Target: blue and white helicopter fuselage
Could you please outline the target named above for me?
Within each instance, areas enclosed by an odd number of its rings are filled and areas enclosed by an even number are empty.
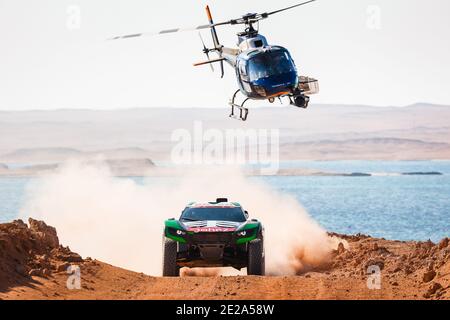
[[[294,61],[286,48],[274,45],[269,45],[266,38],[258,32],[259,22],[275,14],[313,2],[317,0],[310,0],[271,12],[259,13],[248,13],[239,18],[217,23],[213,22],[209,6],[205,6],[209,23],[192,28],[176,28],[164,30],[156,33],[139,33],[115,37],[111,40],[124,39],[159,34],[167,34],[181,31],[210,29],[213,43],[213,48],[207,48],[200,34],[203,45],[203,51],[208,59],[193,66],[197,66],[209,64],[214,72],[213,63],[220,63],[221,77],[224,77],[224,61],[234,68],[239,88],[234,94],[230,102],[231,108],[230,117],[245,121],[249,110],[243,106],[249,100],[267,100],[272,103],[278,98],[287,97],[291,105],[302,108],[308,108],[309,95],[319,92],[318,81],[312,78],[299,75]],[[221,45],[215,27],[224,25],[245,25],[245,31],[238,33],[238,48],[228,48]],[[236,103],[237,93],[242,93],[244,100],[240,103]],[[214,52],[218,54],[218,58],[210,59],[209,52]],[[239,114],[235,113],[239,109]]]

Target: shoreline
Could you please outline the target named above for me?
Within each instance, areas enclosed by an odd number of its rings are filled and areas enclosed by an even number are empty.
[[[321,177],[325,176],[356,177],[391,176],[430,176],[445,175],[447,174],[436,170],[426,171],[390,172],[341,172],[329,171],[299,167],[281,168],[271,173],[264,173],[264,167],[260,168],[243,168],[242,170],[245,176],[317,176]],[[174,177],[182,175],[186,168],[196,168],[196,166],[176,166],[170,167],[166,166],[160,167],[153,165],[150,167],[121,167],[107,166],[114,177],[126,178],[127,177]],[[0,178],[7,177],[5,178],[22,177],[27,178],[40,177],[57,173],[65,164],[49,164],[47,165],[32,165],[19,168],[10,168],[5,165],[0,167]]]

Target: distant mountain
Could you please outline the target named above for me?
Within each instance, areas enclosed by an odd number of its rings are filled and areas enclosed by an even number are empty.
[[[113,160],[130,159],[146,159],[151,155],[147,150],[140,148],[117,148],[119,149],[114,149],[86,152],[85,154],[92,158],[99,157],[103,157],[107,159]]]
[[[69,158],[146,159],[169,161],[172,149],[176,143],[171,136],[178,128],[194,136],[194,123],[200,124],[202,135],[210,128],[221,131],[240,129],[278,129],[280,134],[280,148],[281,160],[298,159],[449,159],[450,131],[450,107],[423,103],[403,107],[380,107],[357,105],[312,105],[306,110],[285,106],[250,108],[248,121],[244,123],[229,119],[229,108],[157,108],[118,110],[75,110],[0,112],[0,163],[57,163]]]
[[[26,163],[30,164],[35,163],[58,163],[73,159],[89,160],[90,159],[105,159],[109,161],[127,159],[147,159],[149,155],[148,151],[140,148],[125,148],[83,152],[79,150],[68,148],[34,148],[32,149],[20,149],[0,156],[0,161],[8,163]]]
[[[15,162],[13,163],[22,162],[30,162],[51,161],[62,161],[68,158],[78,156],[82,153],[79,151],[74,149],[61,147],[59,148],[41,148],[19,149],[12,152],[4,155],[0,155],[1,161],[6,162]]]
[[[155,168],[155,165],[151,159],[117,159],[115,160],[89,160],[78,162],[82,165],[97,166],[103,166],[108,167],[112,174],[116,176],[143,176],[147,175],[149,171]],[[61,168],[64,164],[62,163],[56,163],[52,164],[40,164],[28,165],[10,168],[0,165],[0,176],[32,176],[45,174],[53,172]]]
[[[311,141],[292,143],[285,143],[280,146],[281,153],[281,157],[286,158],[326,160],[416,160],[439,159],[450,159],[450,144],[445,143],[427,142],[419,140],[387,137],[385,138],[370,138],[339,140],[329,140]]]

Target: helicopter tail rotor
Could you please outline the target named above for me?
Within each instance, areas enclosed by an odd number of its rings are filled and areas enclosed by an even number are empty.
[[[211,50],[207,48],[204,41],[202,36],[200,32],[198,33],[203,46],[203,53],[206,55],[208,63],[209,62],[211,62],[211,60],[209,54],[209,53]],[[212,63],[209,63],[209,64],[211,68],[212,72],[214,72],[214,68]]]
[[[203,46],[203,54],[204,52],[207,58],[207,61],[199,62],[200,63],[195,63],[194,66],[198,66],[208,64],[210,65],[212,71],[214,72],[214,71],[213,63],[217,63],[216,62],[220,63],[221,71],[221,78],[223,78],[224,74],[224,67],[223,63],[225,59],[222,55],[221,52],[214,48],[209,50],[206,46],[202,36],[201,37],[201,33],[199,33],[199,36]],[[215,59],[211,59],[209,53],[209,52],[214,51],[219,54],[219,58]]]
[[[222,51],[223,47],[220,43],[218,37],[209,7],[210,6],[206,6],[206,11],[211,32],[211,34],[214,46],[213,48],[209,49],[206,45],[200,32],[199,31],[199,35],[203,48],[203,53],[207,56],[207,61],[202,62],[194,64],[194,66],[209,64],[213,73],[214,71],[213,63],[217,62],[220,63],[221,73],[221,79],[224,75],[224,66],[223,61],[225,60],[222,55]],[[215,52],[219,55],[219,59],[211,59],[209,53],[211,52]]]
[[[211,29],[211,33],[215,49],[216,49],[220,50],[221,48],[216,29],[214,25],[214,24],[209,6],[207,4],[206,9],[206,11],[209,23],[213,26],[209,29]]]
[[[199,37],[201,41],[203,48],[202,50],[205,55],[206,55],[207,59],[206,61],[195,63],[194,66],[199,66],[209,64],[210,66],[212,71],[214,72],[213,62],[214,63],[218,62],[221,64],[222,76],[223,78],[223,63],[224,59],[220,53],[219,51],[219,58],[217,59],[211,59],[209,53],[212,51],[216,51],[218,52],[215,48],[211,49],[209,49],[206,45],[200,32],[199,33]]]
[[[211,35],[213,40],[214,46],[214,47],[220,58],[222,58],[222,46],[219,41],[217,33],[212,16],[209,6],[207,5],[205,9],[207,14],[208,20],[211,26]],[[221,78],[223,78],[224,74],[224,69],[223,60],[220,61],[221,73]]]

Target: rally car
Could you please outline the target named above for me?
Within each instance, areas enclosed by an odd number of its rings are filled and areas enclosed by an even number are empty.
[[[247,267],[247,275],[265,275],[264,228],[258,220],[249,218],[248,212],[237,202],[230,202],[225,198],[219,198],[213,202],[199,203],[193,202],[188,204],[177,221],[173,218],[165,221],[163,241],[163,276],[179,276],[180,268],[185,267],[232,267],[239,270]]]

